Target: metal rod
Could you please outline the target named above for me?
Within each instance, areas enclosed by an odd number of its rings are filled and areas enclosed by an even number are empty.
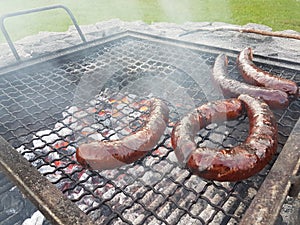
[[[38,8],[27,10],[20,11],[6,14],[0,17],[0,27],[3,34],[7,42],[17,61],[20,61],[21,59],[14,45],[12,40],[9,35],[5,27],[4,22],[6,18],[33,13],[38,12],[50,10],[60,8],[66,11],[71,19],[82,41],[82,42],[86,42],[86,39],[77,22],[72,12],[66,7],[62,5],[52,5],[54,6],[50,6]]]
[[[43,176],[22,156],[5,140],[0,135],[0,168],[9,175],[12,180],[21,190],[38,208],[46,217],[51,222],[54,224],[64,225],[71,224],[96,224],[72,202],[65,196],[51,183]]]
[[[17,61],[20,61],[20,57],[16,50],[16,49],[6,29],[4,25],[4,19],[6,18],[2,17],[0,19],[1,20],[0,27],[3,34],[11,50]]]

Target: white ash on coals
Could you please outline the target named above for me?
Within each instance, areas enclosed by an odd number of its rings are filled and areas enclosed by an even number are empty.
[[[32,148],[22,146],[16,149],[59,189],[82,210],[88,214],[93,219],[102,222],[114,211],[136,224],[148,218],[149,211],[156,211],[157,215],[172,224],[176,222],[185,223],[189,221],[202,222],[196,218],[200,215],[203,221],[210,221],[215,225],[227,215],[219,213],[216,217],[214,211],[214,205],[225,204],[228,193],[224,190],[232,188],[229,184],[222,184],[222,189],[218,189],[199,178],[195,176],[190,176],[188,171],[177,166],[177,161],[170,142],[170,137],[163,141],[163,145],[159,145],[151,152],[151,156],[145,157],[141,163],[126,165],[114,170],[96,171],[87,170],[77,163],[75,155],[76,149],[79,143],[89,141],[115,140],[120,139],[142,126],[149,111],[149,105],[137,103],[139,98],[134,95],[127,95],[120,97],[110,98],[97,95],[86,107],[70,106],[62,113],[63,119],[57,122],[52,129],[41,130],[35,133],[32,140]],[[172,127],[169,125],[165,132],[166,138],[170,135]],[[230,207],[235,204],[235,199],[226,204]],[[202,193],[203,198],[199,198],[198,193]],[[111,224],[117,224],[121,221],[117,220]],[[178,222],[177,218],[182,218]]]
[[[85,108],[80,108],[76,106],[67,107],[62,114],[63,119],[57,122],[52,129],[48,129],[40,130],[33,135],[32,142],[32,147],[22,145],[16,150],[19,152],[38,169],[39,172],[44,175],[72,200],[76,200],[79,207],[84,210],[90,207],[94,207],[98,204],[94,196],[98,196],[102,199],[110,199],[116,192],[115,187],[123,188],[129,191],[127,186],[128,180],[135,180],[143,169],[136,167],[132,172],[132,176],[124,179],[125,175],[116,170],[109,170],[98,173],[94,171],[97,175],[92,175],[90,171],[84,169],[77,163],[75,154],[78,143],[88,141],[116,140],[128,135],[135,129],[141,127],[149,111],[149,105],[145,103],[141,105],[137,103],[138,96],[130,94],[123,97],[113,98],[105,98],[101,95],[97,95]],[[156,177],[146,174],[142,179],[148,182]],[[115,180],[113,184],[106,182],[111,179]],[[120,203],[126,200],[119,198]],[[148,159],[147,164],[152,164]],[[128,166],[124,166],[125,171]],[[77,183],[81,185],[74,185]]]

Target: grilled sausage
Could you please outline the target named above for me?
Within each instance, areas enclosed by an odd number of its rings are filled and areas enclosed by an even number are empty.
[[[209,180],[226,181],[237,181],[246,179],[263,169],[270,160],[276,151],[277,147],[277,125],[273,114],[268,105],[264,102],[248,95],[241,95],[236,99],[218,101],[202,105],[193,112],[187,115],[174,126],[172,133],[171,142],[179,162],[189,168],[192,173]],[[226,119],[222,114],[226,114],[228,120],[236,118],[240,116],[242,112],[242,104],[246,109],[250,124],[249,135],[245,141],[239,145],[230,149],[213,149],[205,147],[197,148],[196,144],[194,141],[194,136],[198,130],[203,128],[212,120],[209,118],[216,118],[215,122],[221,122],[221,118]]]
[[[249,47],[241,51],[237,58],[237,64],[240,72],[242,76],[246,82],[253,85],[266,87],[272,89],[280,90],[285,92],[289,95],[296,97],[297,97],[299,93],[299,89],[296,83],[292,81],[287,79],[281,78],[265,71],[255,65],[252,60],[253,60],[253,53],[252,49]]]
[[[94,142],[81,144],[76,151],[76,157],[78,162],[87,168],[99,170],[118,168],[123,165],[132,163],[142,157],[155,146],[164,132],[168,121],[169,110],[166,104],[161,99],[149,99],[150,103],[150,113],[146,122],[142,128],[134,133],[119,140],[111,141],[96,141]]]
[[[279,90],[275,90],[262,87],[258,87],[251,85],[235,80],[231,79],[227,77],[227,70],[228,60],[226,55],[221,54],[216,58],[213,69],[212,76],[214,81],[221,89],[226,97],[237,97],[241,94],[246,94],[250,95],[254,97],[263,99],[270,107],[275,108],[283,108],[287,107],[289,103],[288,96],[285,92]]]

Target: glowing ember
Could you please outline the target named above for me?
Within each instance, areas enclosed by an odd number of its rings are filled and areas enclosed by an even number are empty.
[[[90,176],[90,172],[84,169],[76,162],[75,153],[77,143],[84,141],[95,140],[117,140],[129,134],[143,125],[143,120],[148,116],[149,110],[149,102],[143,101],[138,103],[137,96],[132,95],[119,98],[107,98],[99,95],[85,108],[73,106],[69,107],[62,113],[63,119],[55,124],[53,130],[41,130],[33,134],[32,149],[21,145],[17,150],[30,160],[34,166],[71,199],[81,199],[76,201],[78,205],[82,210],[86,210],[98,204],[94,202],[94,197],[84,194],[86,189],[90,190],[94,190],[93,193],[105,199],[111,198],[116,192],[114,185],[106,183],[102,176]],[[109,170],[107,171],[102,171],[103,176],[114,179],[117,175],[116,185],[125,187],[127,183],[125,174],[118,175],[116,170]],[[156,178],[149,174],[143,177],[144,182],[153,182]],[[82,186],[76,186],[70,181],[63,178],[67,175],[73,180],[82,183]],[[143,171],[142,166],[137,166],[132,174],[138,176],[139,171]],[[118,200],[122,202],[126,201],[123,196]],[[160,154],[159,148],[152,154]],[[45,157],[38,157],[43,154]],[[156,162],[155,159],[152,164]],[[104,185],[103,187],[98,185]]]

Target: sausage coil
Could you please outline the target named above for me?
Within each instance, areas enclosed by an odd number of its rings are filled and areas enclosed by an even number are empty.
[[[214,81],[221,89],[226,97],[237,97],[241,94],[246,94],[250,95],[254,97],[263,99],[270,107],[275,108],[285,108],[289,105],[288,95],[284,92],[279,90],[275,90],[262,87],[258,87],[251,85],[235,80],[231,79],[227,77],[227,70],[228,60],[226,55],[221,54],[216,58],[215,63],[213,68],[212,77]]]
[[[142,128],[136,132],[119,140],[111,141],[97,141],[81,144],[76,151],[76,157],[78,162],[86,168],[98,170],[111,169],[117,168],[123,165],[132,163],[142,157],[156,145],[166,128],[168,120],[169,110],[166,104],[161,99],[149,99],[150,103],[150,113],[146,122]]]
[[[280,90],[285,92],[289,95],[297,97],[299,93],[299,89],[296,83],[292,81],[287,79],[281,78],[265,71],[255,65],[252,60],[253,60],[253,53],[252,49],[249,47],[241,51],[237,58],[237,64],[240,72],[242,76],[246,82],[253,85],[266,87],[272,89]]]
[[[188,168],[194,174],[206,179],[221,181],[237,181],[246,179],[262,170],[270,160],[276,151],[277,147],[277,125],[273,114],[268,105],[264,102],[248,95],[241,95],[236,99],[230,99],[217,101],[205,104],[199,107],[195,110],[181,119],[174,127],[172,132],[171,141],[173,147],[179,163]],[[231,120],[237,118],[242,114],[243,108],[245,108],[250,122],[249,134],[245,141],[239,145],[229,149],[213,149],[205,147],[198,148],[194,140],[196,133],[207,125],[212,122],[220,122],[223,120]]]

